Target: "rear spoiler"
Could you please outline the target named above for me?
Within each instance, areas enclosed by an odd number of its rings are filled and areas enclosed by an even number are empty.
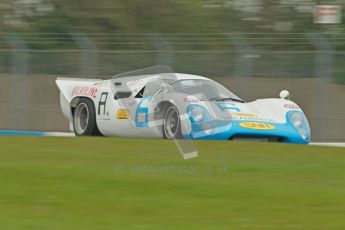
[[[77,86],[86,86],[103,81],[102,79],[97,79],[77,78],[69,78],[59,77],[56,79],[56,83],[60,91],[60,95],[61,93],[69,103],[71,100],[72,92],[74,87]]]

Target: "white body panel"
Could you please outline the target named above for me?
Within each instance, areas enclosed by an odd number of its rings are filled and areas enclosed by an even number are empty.
[[[134,137],[147,138],[163,138],[162,120],[154,120],[154,111],[157,105],[162,102],[169,102],[177,107],[180,114],[182,134],[186,135],[190,133],[192,128],[192,123],[187,115],[186,107],[192,102],[203,106],[209,109],[212,116],[227,120],[242,121],[254,121],[287,124],[286,115],[291,110],[301,110],[295,103],[289,100],[279,98],[261,99],[246,103],[234,102],[224,102],[225,109],[222,110],[222,102],[199,101],[190,95],[184,95],[173,93],[166,93],[156,94],[148,98],[133,98],[149,81],[153,81],[159,77],[164,77],[164,73],[160,75],[149,75],[121,78],[109,80],[93,79],[76,79],[58,78],[56,81],[57,85],[60,90],[60,102],[63,113],[69,120],[72,124],[73,119],[72,108],[80,97],[85,97],[91,99],[94,103],[96,114],[96,120],[99,131],[106,136]],[[189,79],[196,79],[211,80],[204,77],[192,75],[175,73],[176,80]],[[121,91],[121,89],[128,89],[133,92],[132,96],[122,99],[114,99],[116,93]],[[119,109],[129,111],[129,115],[128,119],[119,119],[116,115]],[[145,108],[147,111],[147,117],[141,117],[140,108]],[[141,128],[139,119],[147,119],[146,126]]]

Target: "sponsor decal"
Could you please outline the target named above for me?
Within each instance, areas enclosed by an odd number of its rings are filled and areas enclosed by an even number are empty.
[[[131,80],[133,81],[129,81],[127,82],[127,86],[129,86],[137,84],[141,81],[138,80]]]
[[[85,96],[93,98],[96,98],[96,94],[98,90],[98,87],[92,86],[93,87],[85,86],[77,86],[73,88],[72,95],[73,97],[78,96]]]
[[[200,101],[196,98],[188,96],[187,96],[186,97],[185,96],[183,100],[184,102],[195,103],[199,103]]]
[[[275,126],[265,123],[257,122],[241,122],[243,123],[238,124],[242,127],[250,129],[261,130],[271,130],[275,129]]]
[[[258,115],[257,114],[245,113],[238,112],[234,112],[233,114],[232,112],[232,117],[233,115],[234,119],[238,118],[236,119],[257,119],[258,117]]]
[[[137,105],[137,104],[136,100],[132,98],[133,99],[129,99],[127,106],[131,108],[132,107],[136,105]]]
[[[139,86],[143,84],[145,84],[145,83],[147,80],[147,78],[143,79],[133,80],[127,82],[127,84],[126,82],[127,86],[134,86],[139,84]]]
[[[284,107],[288,109],[299,109],[301,108],[297,105],[293,104],[285,104]]]
[[[248,113],[240,112],[233,112],[235,113],[231,113],[233,121],[234,120],[247,120],[251,121],[266,122],[275,122],[274,120],[262,117],[261,117],[257,114]],[[226,117],[225,118],[226,120]]]
[[[129,111],[126,109],[118,109],[116,115],[117,119],[128,119],[129,115]]]

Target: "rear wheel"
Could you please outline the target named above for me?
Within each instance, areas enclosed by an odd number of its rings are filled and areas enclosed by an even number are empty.
[[[164,116],[163,131],[164,137],[167,139],[178,139],[182,138],[181,128],[181,124],[178,110],[177,109],[175,106],[170,106],[166,111]]]
[[[96,122],[96,115],[94,106],[92,101],[88,99],[84,98],[81,98],[78,103],[74,111],[73,117],[73,121],[74,131],[77,137],[78,136],[87,136],[100,135]]]

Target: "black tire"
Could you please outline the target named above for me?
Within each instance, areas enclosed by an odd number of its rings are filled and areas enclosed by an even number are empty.
[[[163,134],[165,139],[181,139],[183,138],[181,130],[181,125],[180,116],[178,110],[175,105],[172,105],[168,106],[166,110],[165,110],[163,122]],[[174,121],[170,120],[172,119],[172,116]]]
[[[73,121],[74,131],[76,136],[100,136],[101,134],[97,126],[96,119],[96,113],[95,108],[93,103],[90,99],[84,98],[80,98],[74,110],[73,117]]]

